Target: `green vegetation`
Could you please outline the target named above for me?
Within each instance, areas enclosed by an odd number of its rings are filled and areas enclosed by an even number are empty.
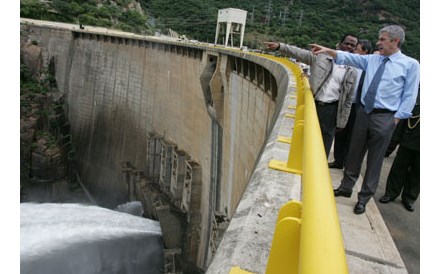
[[[407,38],[401,49],[404,53],[419,60],[420,34],[420,5],[418,0],[281,0],[250,0],[246,1],[230,0],[219,1],[209,0],[205,1],[189,0],[183,2],[176,0],[143,0],[143,4],[156,19],[156,28],[171,28],[180,33],[185,33],[200,41],[214,42],[218,9],[233,7],[248,11],[245,39],[244,44],[251,48],[263,48],[262,41],[268,40],[281,41],[306,48],[313,42],[319,43],[332,48],[345,33],[352,33],[363,39],[369,39],[374,45],[377,39],[379,30],[384,26],[390,24],[400,24],[406,29]],[[271,3],[270,14],[268,7]]]
[[[150,35],[153,34],[153,30],[148,23],[148,17],[130,8],[129,4],[135,1],[127,0],[117,0],[113,1],[109,0],[54,0],[42,3],[38,0],[20,0],[20,17],[61,22],[119,29],[124,31]]]
[[[160,30],[164,33],[170,28],[190,38],[205,42],[214,42],[218,9],[227,8],[238,8],[248,11],[245,39],[244,44],[250,48],[263,48],[262,41],[269,40],[281,41],[302,47],[306,47],[313,42],[319,43],[332,48],[345,33],[353,33],[364,39],[368,39],[374,43],[377,39],[379,29],[388,24],[400,24],[406,29],[406,41],[402,47],[402,52],[419,60],[420,36],[420,4],[418,0],[277,0],[225,0],[221,1],[211,0],[138,0],[147,15],[143,15],[132,9],[126,8],[135,0],[54,0],[48,4],[42,4],[37,0],[21,0],[21,17],[76,23],[80,22],[86,25],[109,27],[137,33],[151,34],[154,30]]]
[[[53,115],[53,110],[47,108],[47,106],[43,106],[47,100],[45,99],[47,94],[48,95],[52,88],[56,88],[56,81],[53,72],[50,67],[50,65],[48,69],[43,69],[41,76],[36,76],[32,74],[24,63],[20,63],[20,104],[22,116],[25,117],[31,116],[37,114],[46,118],[51,118],[51,115]]]
[[[31,96],[38,94],[43,94],[47,92],[48,90],[45,86],[33,77],[29,71],[29,70],[25,64],[20,64],[20,87],[21,97],[23,97]],[[23,102],[25,100],[22,98],[21,98]]]

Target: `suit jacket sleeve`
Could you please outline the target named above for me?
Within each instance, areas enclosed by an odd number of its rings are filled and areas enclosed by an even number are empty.
[[[312,63],[316,57],[311,51],[300,48],[295,46],[284,44],[285,43],[280,43],[280,47],[279,51],[284,54],[292,57],[298,60],[303,63],[308,64],[306,65],[311,65]]]

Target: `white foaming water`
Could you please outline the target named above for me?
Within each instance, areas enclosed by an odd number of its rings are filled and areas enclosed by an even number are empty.
[[[95,206],[75,204],[44,204],[22,203],[20,207],[20,252],[22,273],[43,273],[48,270],[52,273],[160,273],[155,271],[146,271],[146,267],[150,266],[156,269],[163,261],[162,235],[159,222]]]
[[[142,204],[140,201],[131,201],[133,202],[128,202],[124,204],[119,205],[115,210],[121,212],[128,213],[137,216],[142,216],[143,212],[144,214]]]

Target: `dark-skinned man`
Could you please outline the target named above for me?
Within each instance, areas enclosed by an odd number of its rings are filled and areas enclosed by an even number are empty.
[[[357,74],[356,69],[345,65],[336,65],[332,57],[328,55],[315,55],[312,51],[300,48],[295,46],[277,42],[264,42],[269,49],[278,50],[284,54],[310,66],[310,86],[314,96],[316,108],[326,155],[328,158],[334,137],[336,128],[344,128],[347,123],[352,105],[351,98],[354,92]],[[352,34],[348,34],[343,37],[338,45],[339,50],[349,52],[353,52],[357,46],[358,38]]]

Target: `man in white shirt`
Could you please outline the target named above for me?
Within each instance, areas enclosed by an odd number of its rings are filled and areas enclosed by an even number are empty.
[[[311,89],[314,95],[317,113],[322,135],[326,156],[328,157],[334,137],[336,128],[344,128],[347,123],[352,105],[351,100],[355,87],[357,72],[354,68],[344,65],[335,65],[332,57],[328,55],[314,55],[311,51],[299,48],[294,46],[276,42],[265,42],[266,46],[270,49],[279,51],[300,61],[310,66],[310,83]],[[347,52],[353,52],[356,47],[358,42],[358,38],[351,34],[347,34],[341,40],[339,44],[340,49]]]

